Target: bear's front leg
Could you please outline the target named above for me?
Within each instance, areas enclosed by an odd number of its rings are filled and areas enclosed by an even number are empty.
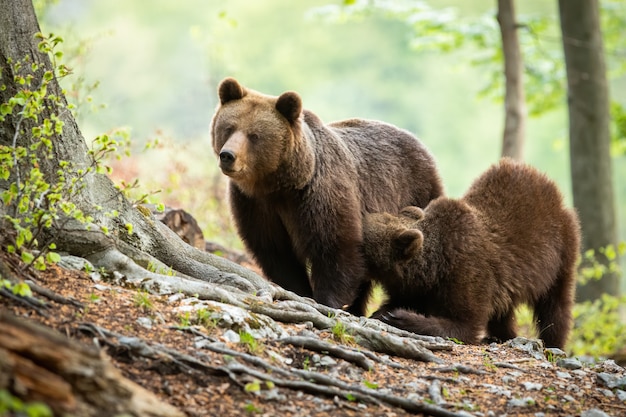
[[[254,199],[246,196],[236,187],[231,185],[230,194],[232,211],[239,234],[248,250],[253,256],[267,278],[282,287],[304,297],[313,297],[313,293],[305,264],[301,262],[294,250],[292,242],[284,226],[275,209],[262,199]]]
[[[370,287],[364,284],[366,272],[364,261],[360,252],[354,245],[344,245],[343,247],[325,251],[321,256],[311,258],[311,282],[313,289],[313,298],[318,302],[333,308],[349,309],[359,296],[359,291],[363,291]],[[361,299],[358,303],[362,304]]]

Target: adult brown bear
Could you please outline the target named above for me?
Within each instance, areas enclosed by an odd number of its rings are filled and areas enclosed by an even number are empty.
[[[547,346],[562,348],[566,343],[572,320],[571,312],[574,299],[576,265],[580,243],[579,223],[575,212],[564,207],[561,194],[554,183],[534,168],[505,158],[488,170],[473,183],[467,193],[460,200],[442,197],[430,202],[424,210],[414,207],[405,208],[399,215],[382,213],[366,215],[364,222],[364,254],[373,273],[389,294],[389,302],[373,315],[394,326],[420,334],[457,338],[468,343],[478,343],[485,335],[505,341],[516,336],[515,309],[520,303],[527,303],[534,308],[534,317],[540,336]]]
[[[235,79],[227,78],[218,86],[219,104],[211,125],[212,142],[222,172],[230,178],[229,198],[238,233],[268,278],[287,289],[335,308],[352,305],[351,311],[362,314],[370,287],[361,250],[362,232],[362,217],[365,213],[382,211],[397,212],[407,204],[423,207],[431,200],[442,194],[442,185],[433,157],[421,143],[410,133],[385,123],[355,119],[325,124],[313,113],[303,109],[300,96],[294,92],[287,92],[277,97],[268,96],[243,87]]]

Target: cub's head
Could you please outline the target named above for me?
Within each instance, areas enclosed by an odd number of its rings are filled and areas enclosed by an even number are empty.
[[[423,234],[417,227],[419,222],[424,216],[424,212],[419,207],[406,207],[397,215],[386,213],[374,213],[366,214],[363,221],[363,251],[369,266],[375,273],[386,275],[390,273],[398,274],[400,268],[409,262],[421,253],[423,242]]]
[[[247,195],[257,195],[267,191],[267,187],[275,187],[280,181],[275,175],[287,158],[293,158],[295,144],[301,134],[302,112],[301,96],[294,92],[287,92],[277,97],[271,97],[243,87],[234,78],[225,78],[218,87],[219,104],[213,117],[211,127],[212,145],[215,153],[218,157],[220,169]]]

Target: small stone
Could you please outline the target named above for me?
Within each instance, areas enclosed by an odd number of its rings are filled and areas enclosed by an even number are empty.
[[[576,401],[575,398],[570,395],[565,395],[563,398],[564,401],[567,402],[574,402]]]
[[[230,329],[229,329],[222,335],[222,339],[228,342],[234,343],[238,343],[240,342],[240,338],[239,334],[234,331]]]
[[[502,382],[509,385],[514,383],[515,381],[516,383],[517,378],[514,377],[509,375],[506,375],[502,377]]]
[[[328,356],[324,356],[320,359],[319,364],[322,366],[328,367],[336,365],[337,363],[332,357]]]
[[[626,391],[619,389],[617,389],[615,393],[618,399],[623,402],[626,401]]]
[[[556,375],[558,378],[567,379],[572,378],[572,376],[567,372],[558,371],[557,370]]]
[[[565,358],[567,356],[566,352],[558,348],[551,347],[553,348],[547,348],[545,349],[546,357],[550,358],[555,359]]]
[[[149,317],[140,317],[136,319],[136,322],[141,326],[147,329],[151,329],[152,327],[153,322],[152,321]]]
[[[540,391],[543,387],[543,385],[539,383],[527,382],[522,383],[522,384],[527,391],[533,391],[531,390]]]
[[[626,377],[621,377],[621,378],[611,374],[605,372],[597,373],[597,382],[602,384],[610,388],[618,388],[622,390],[626,390]]]
[[[574,370],[582,368],[582,364],[578,359],[572,358],[566,358],[562,359],[557,360],[557,366],[561,367],[562,368],[570,370]]]
[[[525,398],[517,399],[512,399],[507,402],[507,406],[510,407],[527,407],[531,406],[535,404],[535,400],[531,397],[523,397]]]
[[[597,409],[592,409],[584,411],[581,413],[581,417],[610,417],[609,415],[602,411]]]
[[[179,301],[185,298],[185,294],[181,293],[176,293],[168,297],[167,302],[171,304]]]
[[[615,397],[615,395],[611,390],[607,389],[599,389],[600,392],[605,396],[611,398]]]

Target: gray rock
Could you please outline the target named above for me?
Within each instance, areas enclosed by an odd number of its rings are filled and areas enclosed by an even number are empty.
[[[623,402],[626,401],[626,391],[619,389],[617,389],[615,393],[618,399]]]
[[[561,367],[562,368],[570,370],[574,370],[582,368],[582,364],[578,359],[572,358],[566,358],[562,359],[557,360],[557,366]]]
[[[543,385],[539,383],[529,382],[528,382],[521,383],[527,391],[533,391],[531,390],[540,391],[543,387]]]
[[[596,409],[592,409],[584,411],[581,413],[581,417],[611,417],[611,416],[600,410]]]
[[[558,371],[557,370],[556,375],[558,378],[567,379],[572,378],[572,377],[568,372]]]
[[[511,347],[522,351],[527,353],[533,357],[537,359],[544,360],[543,343],[540,339],[529,339],[521,337],[517,337],[506,342],[506,346],[507,345]]]
[[[228,329],[222,336],[223,339],[228,342],[235,343],[239,343],[241,339],[238,333],[230,329]]]
[[[319,365],[327,367],[333,366],[337,364],[337,363],[332,357],[328,356],[324,356],[320,359],[319,364]]]
[[[136,319],[136,322],[141,326],[147,329],[151,329],[152,327],[153,322],[152,321],[149,317],[140,317]]]
[[[547,348],[545,349],[546,357],[550,358],[555,359],[565,358],[567,356],[566,352],[558,348],[551,347],[553,348]]]
[[[513,399],[512,399],[507,402],[507,406],[510,407],[527,407],[535,405],[535,400],[531,397],[523,397],[525,398]]]
[[[597,382],[609,388],[617,388],[622,390],[626,390],[626,376],[618,376],[610,374],[605,372],[597,373]]]

